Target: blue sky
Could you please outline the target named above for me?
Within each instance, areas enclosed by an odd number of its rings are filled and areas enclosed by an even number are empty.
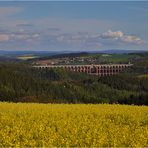
[[[97,1],[80,1],[82,2],[77,1],[69,2],[71,1],[59,2],[45,1],[41,2],[33,1],[13,1],[15,2],[7,1],[0,1],[0,50],[46,50],[53,51],[58,50],[79,51],[117,49],[144,50],[148,50],[148,6],[148,1],[126,1],[122,2],[116,1],[103,1],[105,2]]]

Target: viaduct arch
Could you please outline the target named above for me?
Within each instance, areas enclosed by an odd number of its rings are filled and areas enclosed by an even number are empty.
[[[101,64],[97,65],[44,65],[34,66],[32,67],[44,69],[47,68],[63,68],[67,70],[77,72],[81,72],[86,73],[92,75],[105,76],[114,75],[124,71],[126,69],[132,66],[134,64]]]

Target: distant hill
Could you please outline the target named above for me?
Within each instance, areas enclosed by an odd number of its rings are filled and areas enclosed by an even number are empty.
[[[102,50],[96,51],[92,51],[90,52],[97,53],[102,53],[113,54],[117,54],[130,53],[139,53],[148,52],[148,51],[144,50],[127,50],[115,49],[112,49],[108,50]]]
[[[36,60],[49,59],[55,58],[68,57],[73,57],[86,56],[92,54],[130,54],[134,53],[139,54],[144,53],[148,53],[148,51],[132,50],[125,50],[117,49],[113,49],[111,50],[102,50],[96,51],[98,50],[92,51],[81,52],[77,51],[16,51],[12,50],[14,51],[9,50],[11,51],[0,50],[0,61],[14,61],[18,60],[17,61],[21,60],[20,57],[21,56],[32,56],[37,57],[32,60]]]
[[[0,62],[14,62],[19,61],[19,60],[13,57],[1,56],[0,54]]]
[[[41,51],[43,50],[39,51],[27,51],[29,50],[25,51],[26,50],[22,51],[8,50],[0,50],[0,55],[15,55],[13,56],[20,55],[28,54],[41,55],[53,55],[62,54],[66,54],[75,53],[73,54],[82,53],[118,53],[116,54],[121,53],[139,53],[148,52],[148,51],[144,50],[146,51],[142,50],[130,50],[114,49],[111,49],[107,50],[99,50],[85,51],[87,52],[81,51],[83,52],[79,51],[43,51],[45,50]]]
[[[38,59],[38,60],[42,60],[45,59],[43,60],[50,59],[60,58],[69,57],[75,57],[86,56],[90,54],[91,53],[85,52],[78,52],[74,53],[66,53],[60,54],[60,53],[55,55],[51,55],[39,58]]]
[[[0,50],[0,55],[7,56],[5,55],[13,56],[17,56],[29,54],[36,55],[54,55],[59,53],[60,52],[48,51],[13,51],[15,50],[11,51],[8,51]]]

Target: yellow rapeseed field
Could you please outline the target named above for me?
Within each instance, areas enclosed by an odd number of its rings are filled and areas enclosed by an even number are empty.
[[[40,147],[44,146],[77,147],[148,147],[148,107],[144,106],[113,105],[102,104],[98,105],[83,105],[79,104],[75,105],[69,104],[46,104],[12,103],[0,103],[0,147],[28,147],[33,146]]]

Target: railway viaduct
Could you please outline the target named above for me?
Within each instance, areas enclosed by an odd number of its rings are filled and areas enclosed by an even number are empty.
[[[126,69],[132,66],[132,64],[101,64],[97,65],[45,65],[33,66],[33,67],[42,69],[55,68],[63,68],[67,70],[77,72],[81,72],[86,73],[92,75],[105,76],[114,75],[124,71]]]

